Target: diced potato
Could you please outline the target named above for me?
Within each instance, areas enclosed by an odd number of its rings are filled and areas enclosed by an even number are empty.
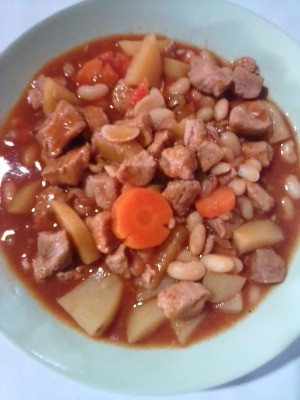
[[[269,114],[270,119],[272,123],[272,128],[271,133],[268,139],[268,141],[272,144],[278,143],[283,141],[289,138],[290,136],[290,130],[285,119],[284,118],[280,110],[276,104],[268,102],[269,101],[264,101],[263,103]]]
[[[203,320],[205,316],[205,314],[203,313],[191,319],[174,319],[171,323],[172,328],[174,331],[177,337],[178,342],[181,344],[185,344],[189,339],[193,333],[198,327]]]
[[[283,240],[284,238],[283,233],[280,227],[270,220],[256,220],[247,222],[241,226],[233,232],[233,240],[236,247],[240,253],[248,252],[261,247],[271,246]]]
[[[76,104],[80,102],[76,95],[60,84],[55,80],[51,78],[47,77],[44,84],[43,91],[43,110],[45,114],[49,114],[49,113],[53,112],[58,102],[63,99],[67,101],[72,104]]]
[[[74,210],[67,204],[56,200],[51,200],[51,207],[58,221],[62,227],[66,230],[70,237],[81,259],[84,264],[89,264],[99,258],[100,254],[97,248],[92,235],[88,228],[84,222]]]
[[[15,195],[10,203],[7,212],[15,214],[24,214],[29,213],[34,206],[37,193],[41,185],[39,181],[36,181],[23,185]]]
[[[135,56],[135,54],[139,51],[142,44],[142,40],[119,40],[118,44],[125,54],[131,57]],[[162,40],[158,40],[158,44],[160,52],[166,51],[165,50],[169,41],[166,39],[160,39]]]
[[[117,276],[112,274],[101,278],[92,276],[85,280],[65,295],[57,300],[58,302],[65,310],[78,324],[82,328],[91,336],[99,336],[105,332],[113,320],[120,304],[124,285],[123,281]]]
[[[246,282],[246,278],[239,275],[228,274],[224,273],[219,273],[208,271],[205,275],[202,282],[205,287],[210,293],[209,301],[213,303],[218,303],[225,302],[230,299],[238,293],[242,288]]]
[[[164,314],[162,309],[157,306],[157,297],[141,304],[139,304],[134,307],[129,315],[127,326],[127,338],[129,343],[133,343],[141,340],[153,332],[160,326],[166,322],[166,318]]]
[[[190,66],[189,65],[181,61],[167,57],[165,57],[163,61],[163,71],[167,78],[172,80],[176,80],[182,77],[183,77],[187,76],[188,70],[189,72]]]
[[[184,136],[185,129],[186,123],[188,119],[189,118],[183,118],[181,121],[177,122],[177,123],[171,130],[172,134],[175,140],[176,139],[183,140]]]
[[[137,86],[146,78],[148,82],[150,87],[158,86],[161,76],[161,59],[159,47],[158,42],[155,35],[151,34],[146,36],[143,41],[139,50],[135,55],[132,60],[125,76],[125,81],[127,85],[132,86]]]
[[[131,156],[140,152],[143,148],[136,140],[132,140],[128,142],[124,143],[119,143],[111,142],[105,139],[100,135],[93,143],[94,147],[104,160],[111,163],[120,164],[127,158]]]
[[[234,313],[238,313],[242,311],[243,309],[243,299],[241,294],[240,292],[238,293],[230,299],[224,302],[217,305],[217,308],[225,312]]]

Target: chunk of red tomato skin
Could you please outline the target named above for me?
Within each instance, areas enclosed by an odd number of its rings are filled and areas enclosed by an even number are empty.
[[[148,81],[145,77],[142,82],[135,88],[129,93],[128,98],[128,102],[131,107],[134,107],[137,102],[139,101],[149,93],[149,86]]]
[[[100,59],[104,62],[110,64],[110,65],[118,75],[121,79],[124,77],[127,71],[128,67],[130,63],[130,58],[126,55],[120,52],[113,53],[112,51],[108,51],[103,53],[102,52],[99,56],[99,60]]]

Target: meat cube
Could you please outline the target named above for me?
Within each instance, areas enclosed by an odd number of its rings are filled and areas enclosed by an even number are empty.
[[[211,227],[218,237],[223,238],[228,238],[227,233],[225,225],[225,223],[221,218],[217,217],[218,218],[211,218],[207,219],[207,222],[210,227]]]
[[[138,128],[139,130],[139,134],[137,139],[140,144],[144,147],[148,146],[151,142],[152,142],[153,138],[150,115],[148,113],[144,113],[137,116],[131,119],[127,119],[116,121],[115,124],[125,126]]]
[[[87,106],[83,108],[84,117],[86,121],[91,132],[102,127],[103,125],[108,124],[109,124],[109,120],[102,107],[92,106]]]
[[[249,72],[254,73],[258,73],[258,68],[256,62],[253,58],[246,56],[247,57],[242,57],[235,60],[234,63],[234,67],[241,67],[245,69]]]
[[[191,149],[197,151],[207,136],[207,131],[206,126],[201,120],[189,119],[191,120],[187,120],[185,127],[184,138],[184,144]]]
[[[111,213],[108,211],[100,212],[94,216],[86,218],[86,223],[91,232],[94,239],[97,247],[100,252],[106,254],[110,253],[113,249],[117,246],[118,242],[117,238],[114,236],[112,229],[112,222]]]
[[[167,198],[175,212],[180,216],[185,215],[189,208],[194,202],[197,197],[201,191],[201,187],[199,182],[195,180],[173,180],[168,183],[166,188],[162,194]]]
[[[163,150],[169,146],[170,146],[171,142],[171,135],[169,131],[167,130],[161,130],[163,131],[159,131],[155,134],[153,142],[149,145],[147,149],[148,153],[152,155],[155,159],[159,158]]]
[[[43,178],[53,185],[70,185],[77,186],[82,179],[87,168],[89,164],[90,158],[90,145],[85,145],[81,147],[71,150],[64,155],[57,158],[49,158],[47,163],[45,167],[42,172]]]
[[[273,208],[274,204],[274,199],[267,193],[265,189],[258,184],[256,183],[251,182],[247,182],[246,184],[247,190],[247,194],[253,205],[256,209],[264,213],[268,212]]]
[[[45,75],[41,74],[31,83],[31,87],[28,89],[27,96],[27,100],[30,105],[36,110],[42,107],[43,103],[43,90],[46,78]]]
[[[201,168],[203,172],[206,172],[220,161],[221,161],[224,155],[222,147],[221,147],[212,140],[205,140],[200,146],[197,153],[198,158]]]
[[[66,196],[63,190],[55,186],[49,186],[37,195],[36,201],[33,214],[34,229],[39,232],[51,229],[55,221],[50,204],[51,200],[55,199],[65,201]]]
[[[111,209],[113,203],[119,195],[120,191],[120,185],[117,179],[108,175],[105,171],[96,175],[88,175],[85,181],[84,185],[84,189],[88,197],[94,199],[96,203],[101,209],[106,211]]]
[[[259,75],[251,72],[240,66],[236,66],[233,72],[234,94],[245,99],[253,99],[257,98],[260,94],[262,90],[264,79]]]
[[[193,86],[200,91],[206,94],[213,95],[214,97],[218,97],[224,93],[228,89],[232,82],[232,69],[225,67],[219,67],[207,59],[204,59],[200,56],[192,56],[190,64],[191,64],[191,68],[188,74],[188,76]]]
[[[65,230],[55,232],[43,231],[38,234],[37,245],[37,256],[32,261],[32,266],[35,278],[37,282],[43,281],[46,278],[50,276],[55,272],[63,269],[67,267],[71,264],[72,260],[72,256],[70,244]]]
[[[105,262],[110,271],[117,274],[122,275],[126,278],[130,278],[129,264],[127,255],[125,253],[126,248],[124,244],[121,244],[113,254],[109,254],[106,258]]]
[[[159,163],[161,170],[168,176],[172,178],[176,178],[186,180],[192,180],[194,177],[194,172],[197,167],[197,160],[195,155],[193,151],[183,145],[179,144],[173,147],[169,147],[163,150]]]
[[[137,186],[141,187],[145,186],[149,184],[153,178],[156,172],[156,162],[153,156],[149,154],[146,150],[143,150],[138,153],[124,160],[119,167],[116,174],[116,178],[123,183],[127,183],[133,186]]]
[[[250,279],[254,281],[259,283],[270,284],[278,283],[284,280],[286,273],[286,262],[272,249],[264,248],[255,250],[251,255],[249,255],[246,260],[246,264],[249,269],[250,273]]]
[[[39,130],[36,135],[38,141],[49,157],[57,157],[62,153],[65,147],[72,139],[80,134],[86,126],[86,123],[80,113],[75,107],[64,100],[60,100],[53,113],[51,113]]]
[[[158,307],[162,308],[166,317],[171,320],[175,318],[191,318],[201,313],[205,303],[209,297],[209,292],[201,283],[195,282],[181,281],[171,285],[165,289],[158,293],[158,298],[157,303]]]
[[[268,133],[271,126],[271,121],[268,112],[261,101],[257,100],[258,101],[252,101],[244,102],[232,108],[229,117],[229,129],[230,129],[237,134],[240,134],[248,136],[260,136]]]
[[[243,151],[244,155],[248,158],[254,158],[258,160],[260,162],[263,167],[268,167],[273,157],[273,149],[271,145],[265,141],[259,141],[249,142],[245,141],[242,146]]]

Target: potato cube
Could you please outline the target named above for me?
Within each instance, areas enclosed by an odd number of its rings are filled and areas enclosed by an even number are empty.
[[[91,336],[99,336],[105,332],[113,320],[120,304],[123,291],[124,284],[121,278],[113,274],[111,275],[107,275],[101,278],[92,276],[85,280],[65,295],[57,300],[58,302],[64,309],[78,324],[82,328]]]
[[[161,76],[161,59],[159,47],[158,42],[155,35],[151,34],[146,36],[143,41],[139,50],[132,59],[125,77],[125,81],[127,85],[132,86],[137,86],[146,78],[150,87],[158,86]]]
[[[230,274],[224,273],[220,273],[208,271],[205,275],[202,282],[205,287],[210,293],[209,301],[213,303],[219,303],[224,302],[230,299],[238,293],[242,288],[246,282],[246,278],[239,275]]]
[[[137,304],[132,310],[130,314],[128,319],[127,330],[127,337],[129,343],[133,343],[138,341],[146,337],[166,321],[166,318],[162,309],[157,306],[157,297],[141,304]]]

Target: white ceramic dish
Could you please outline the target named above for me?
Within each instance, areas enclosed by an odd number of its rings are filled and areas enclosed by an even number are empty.
[[[21,283],[17,281],[2,261],[1,266],[0,295],[1,330],[22,348],[53,368],[78,380],[108,390],[136,394],[167,394],[188,392],[215,386],[241,376],[263,364],[281,351],[299,335],[300,276],[297,270],[300,254],[296,253],[285,283],[276,287],[256,311],[233,328],[207,341],[185,349],[133,350],[93,341],[62,324],[44,310],[30,295]],[[57,14],[31,30],[4,52],[0,59],[0,120],[2,120],[34,72],[49,59],[69,48],[98,36],[121,32],[159,32],[183,41],[210,48],[226,58],[231,59],[241,55],[249,55],[256,59],[272,96],[288,115],[295,127],[300,128],[300,119],[297,102],[300,91],[300,81],[297,76],[300,66],[300,52],[299,47],[265,21],[231,4],[217,0],[188,0],[184,2],[177,0],[130,0],[125,2],[97,1],[87,1]]]

